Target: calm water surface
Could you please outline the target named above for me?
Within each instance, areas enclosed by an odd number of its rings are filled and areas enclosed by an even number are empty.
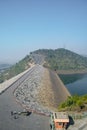
[[[77,74],[76,75],[74,74],[74,75],[61,75],[60,78],[62,79],[65,85],[71,94],[71,95],[78,94],[78,95],[84,95],[84,94],[87,94],[87,74],[83,75],[83,74],[80,74],[79,75]],[[62,76],[63,76],[63,77]],[[62,77],[62,78],[61,77]]]

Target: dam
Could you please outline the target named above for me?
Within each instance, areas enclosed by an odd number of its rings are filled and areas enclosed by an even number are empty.
[[[14,78],[8,83],[5,82],[5,87],[2,89],[1,87],[0,102],[0,129],[7,130],[15,130],[19,129],[24,130],[24,129],[29,130],[33,129],[33,130],[37,129],[39,130],[43,129],[47,130],[50,129],[49,118],[49,117],[41,115],[40,113],[44,113],[43,112],[46,114],[50,112],[50,111],[54,111],[57,110],[58,106],[59,103],[63,101],[70,95],[69,93],[59,78],[55,72],[45,68],[43,66],[39,65],[35,65],[26,72],[21,75],[21,76],[22,77],[18,76],[16,82]],[[21,116],[17,119],[15,120],[11,115],[11,111],[15,111],[19,112],[24,110],[25,108],[30,109],[33,111],[31,115],[25,117]],[[39,111],[39,114],[38,113],[34,113],[34,111]],[[4,86],[4,84],[0,86]],[[32,123],[35,122],[34,124]]]
[[[56,110],[57,112],[58,106],[59,104],[67,99],[68,96],[70,96],[70,94],[58,76],[55,72],[46,68],[45,68],[41,65],[35,65],[32,70],[32,71],[25,80],[25,81],[20,84],[14,91],[14,95],[18,102],[20,102],[25,108],[25,109],[33,111],[33,112],[44,113],[46,114],[54,110]]]
[[[56,72],[49,69],[45,68],[41,65],[38,65],[38,64],[27,70],[29,71],[23,72],[19,77],[19,79],[17,75],[17,78],[12,78],[12,80],[9,80],[9,84],[8,83],[6,83],[0,86],[6,86],[2,88],[1,89],[1,93],[8,89],[9,89],[9,85],[12,87],[11,84],[14,86],[13,91],[14,99],[19,103],[26,109],[33,111],[35,111],[39,113],[44,113],[46,114],[52,111],[58,110],[58,106],[61,102],[65,101],[70,94],[69,92],[64,85],[56,73]]]

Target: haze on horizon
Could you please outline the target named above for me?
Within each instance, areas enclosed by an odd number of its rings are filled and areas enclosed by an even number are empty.
[[[14,0],[16,1],[8,0],[1,0],[0,3],[0,64],[1,62],[10,63],[15,63],[26,56],[28,54],[32,51],[39,49],[50,49],[65,48],[75,52],[81,54],[87,55],[87,0],[58,0],[43,0],[45,1],[37,0]]]

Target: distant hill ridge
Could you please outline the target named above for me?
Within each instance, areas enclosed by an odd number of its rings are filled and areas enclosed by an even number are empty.
[[[30,63],[41,64],[48,68],[53,69],[51,70],[55,70],[59,72],[60,71],[71,71],[73,70],[74,72],[78,71],[87,72],[87,57],[82,56],[71,51],[61,48],[53,50],[51,49],[40,49],[30,53],[30,55],[28,55],[20,61],[14,65],[9,68],[7,68],[9,69],[0,74],[0,83],[4,82],[5,80],[9,79],[18,74],[24,71],[30,67]]]
[[[12,65],[8,64],[0,63],[0,70],[6,68],[8,68]]]

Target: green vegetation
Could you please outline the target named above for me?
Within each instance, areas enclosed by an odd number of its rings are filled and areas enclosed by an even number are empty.
[[[33,53],[35,53],[40,54],[45,56],[46,63],[43,65],[50,68],[54,70],[82,70],[87,69],[87,58],[77,54],[65,49],[58,49],[54,50],[48,49],[50,50],[46,49],[41,49],[43,50],[38,50]]]
[[[29,62],[32,62],[32,60],[28,54],[25,58],[14,65],[12,66],[7,70],[0,74],[0,83],[4,82],[4,81],[13,77],[14,76],[15,76],[20,73],[24,71],[30,67],[29,64]]]
[[[87,110],[87,95],[80,96],[76,95],[72,96],[69,96],[67,100],[59,105],[58,110],[63,111],[61,110],[66,111],[78,111]]]
[[[72,70],[70,71],[74,70],[75,72],[79,70],[79,71],[83,70],[84,72],[86,71],[87,73],[87,58],[79,55],[68,50],[64,49],[58,49],[54,50],[50,49],[41,49],[30,53],[30,55],[28,55],[22,60],[17,63],[2,73],[0,73],[0,83],[1,83],[6,80],[11,78],[16,75],[22,72],[28,68],[29,68],[29,62],[32,62],[32,54],[39,54],[45,57],[45,59],[44,66],[57,71],[60,70],[66,70],[66,71],[70,70],[68,71]],[[38,58],[39,57],[37,57],[36,62]],[[35,60],[34,58],[33,60]]]

